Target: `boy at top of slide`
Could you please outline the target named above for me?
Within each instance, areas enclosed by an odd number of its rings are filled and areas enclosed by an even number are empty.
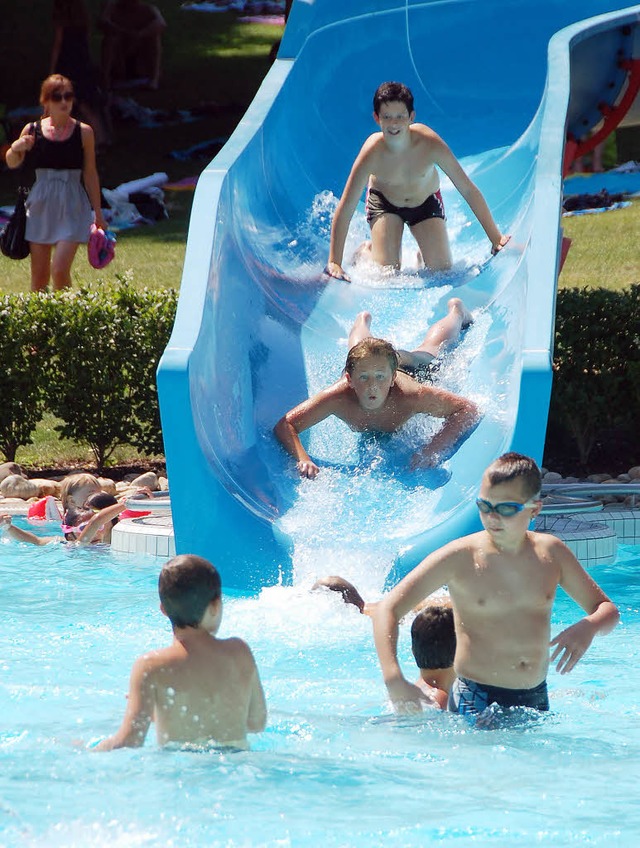
[[[402,234],[406,223],[417,242],[425,266],[434,271],[450,269],[452,262],[436,165],[447,175],[467,202],[489,238],[493,255],[502,249],[510,238],[500,232],[480,191],[469,178],[452,152],[440,136],[425,124],[413,123],[415,116],[412,92],[399,82],[384,82],[374,94],[374,119],[381,129],[367,138],[355,160],[334,216],[332,225],[329,257],[325,272],[333,278],[350,281],[342,267],[344,248],[351,219],[364,189],[367,184],[366,214],[371,230],[370,254],[373,261],[382,266],[399,269]]]

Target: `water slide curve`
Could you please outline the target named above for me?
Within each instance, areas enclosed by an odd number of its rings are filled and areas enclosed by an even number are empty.
[[[511,448],[542,459],[550,390],[556,284],[561,252],[562,168],[566,137],[584,138],[602,122],[602,102],[614,107],[628,88],[628,60],[638,57],[640,9],[600,0],[295,0],[277,59],[234,135],[201,175],[195,195],[176,322],[157,374],[177,551],[202,554],[220,566],[226,586],[252,590],[309,570],[341,573],[367,552],[383,553],[374,567],[397,578],[440,544],[479,527],[474,501],[482,469],[496,456]],[[376,129],[371,116],[371,93],[386,79],[403,80],[414,92],[418,120],[431,125],[448,143],[485,196],[501,231],[512,234],[510,248],[488,262],[490,244],[468,208],[445,179],[442,187],[455,262],[452,273],[432,277],[411,268],[411,242],[405,244],[409,270],[386,279],[354,271],[352,285],[323,278],[332,208],[363,140]],[[338,377],[345,358],[349,325],[361,308],[374,314],[374,332],[405,348],[419,342],[426,325],[443,315],[452,293],[464,299],[477,319],[442,369],[442,385],[476,399],[484,412],[481,423],[440,472],[410,472],[403,452],[411,440],[428,434],[433,422],[417,423],[388,447],[397,464],[394,474],[385,466],[387,446],[362,458],[363,443],[339,422],[325,422],[303,437],[322,471],[316,481],[300,481],[270,432],[275,422],[289,408]],[[347,248],[355,247],[367,231],[360,207],[352,224]]]

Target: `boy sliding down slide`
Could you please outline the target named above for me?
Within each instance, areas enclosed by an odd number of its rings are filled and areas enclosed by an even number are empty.
[[[315,479],[319,471],[300,441],[299,434],[332,415],[341,419],[357,432],[393,433],[414,416],[421,413],[444,419],[444,424],[429,443],[421,447],[412,458],[412,468],[433,468],[444,462],[478,423],[480,416],[478,408],[471,401],[439,388],[421,383],[437,365],[437,358],[458,342],[462,330],[472,323],[472,317],[459,298],[451,298],[448,303],[448,314],[429,329],[420,347],[413,351],[397,350],[387,341],[370,337],[371,314],[364,312],[359,314],[349,336],[349,350],[343,376],[335,383],[292,409],[276,424],[274,431],[284,448],[296,461],[296,466],[301,476]]]
[[[406,223],[417,242],[424,265],[434,271],[448,270],[452,264],[437,166],[448,176],[469,205],[489,238],[493,256],[509,242],[509,237],[500,232],[480,191],[469,178],[448,146],[434,131],[424,124],[414,123],[415,115],[412,92],[399,82],[387,82],[379,86],[373,98],[374,119],[381,129],[366,140],[353,165],[333,219],[329,257],[325,272],[331,277],[351,282],[342,267],[344,249],[350,223],[364,188],[368,185],[366,200],[366,217],[371,229],[371,241],[367,248],[374,263],[388,268],[399,269],[403,230]]]
[[[483,477],[477,503],[484,531],[458,539],[429,555],[373,608],[374,636],[384,680],[395,708],[401,711],[418,711],[423,693],[404,678],[397,659],[398,622],[409,610],[441,586],[447,583],[452,601],[457,641],[454,665],[456,676],[448,702],[449,710],[476,719],[491,707],[480,723],[490,727],[492,708],[526,707],[543,712],[549,709],[546,678],[549,662],[557,661],[557,670],[563,674],[571,671],[586,652],[596,634],[610,632],[619,621],[618,609],[589,576],[566,545],[552,535],[528,531],[529,522],[540,513],[541,474],[534,460],[518,453],[506,453],[489,466]],[[586,616],[550,640],[550,616],[558,585],[586,611]]]

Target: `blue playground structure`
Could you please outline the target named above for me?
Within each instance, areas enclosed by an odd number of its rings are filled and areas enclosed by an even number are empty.
[[[369,551],[383,551],[381,568],[396,579],[439,545],[480,527],[474,502],[482,471],[494,457],[511,448],[542,459],[550,392],[556,285],[562,246],[560,219],[563,169],[603,125],[619,123],[638,78],[640,5],[622,10],[614,0],[347,0],[295,0],[278,56],[249,109],[227,144],[202,173],[195,194],[176,323],[157,373],[177,551],[203,555],[219,565],[226,586],[252,590],[304,572],[311,556],[327,574]],[[383,80],[401,80],[413,90],[418,120],[434,128],[447,142],[484,195],[501,230],[511,234],[510,246],[489,262],[489,242],[467,206],[445,179],[442,186],[455,263],[452,273],[430,277],[410,269],[382,282],[354,272],[352,285],[323,277],[332,211],[363,140],[377,129],[371,117],[373,92]],[[390,474],[383,451],[362,458],[362,443],[340,422],[325,422],[306,435],[308,450],[323,469],[316,481],[300,481],[271,429],[285,411],[341,375],[349,328],[358,310],[369,309],[374,314],[373,332],[405,348],[418,343],[427,325],[442,316],[453,293],[463,299],[477,319],[442,370],[442,385],[476,400],[485,413],[481,423],[440,472],[409,472],[402,435],[390,447],[397,464]],[[367,235],[361,209],[353,220],[347,250]]]

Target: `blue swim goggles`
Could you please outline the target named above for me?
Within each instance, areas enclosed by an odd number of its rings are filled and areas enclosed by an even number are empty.
[[[523,504],[516,502],[501,502],[494,505],[485,499],[477,498],[476,504],[480,512],[484,514],[489,514],[494,512],[502,517],[512,517],[526,508],[536,506],[536,500],[530,501]]]

